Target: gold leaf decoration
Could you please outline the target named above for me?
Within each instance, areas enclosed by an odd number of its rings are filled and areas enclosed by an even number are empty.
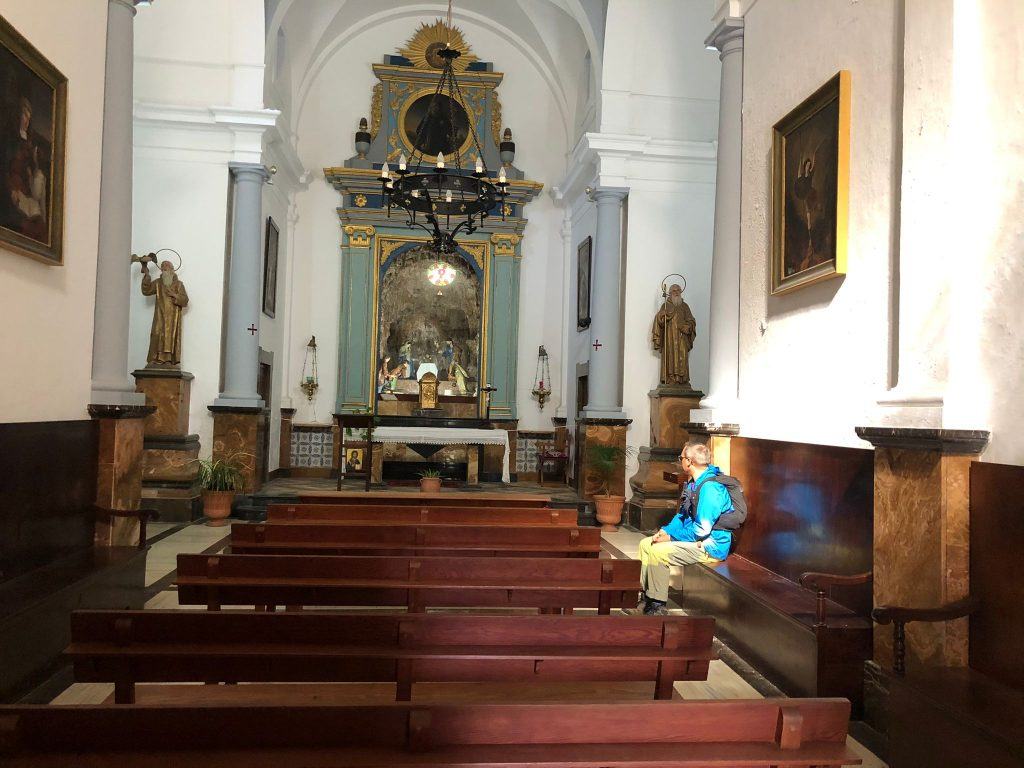
[[[485,245],[482,243],[468,243],[464,242],[459,244],[459,248],[460,248],[470,255],[471,258],[475,261],[476,265],[479,269],[483,270],[484,266],[484,261]]]
[[[501,142],[501,129],[502,111],[500,102],[495,94],[492,98],[491,125],[493,139],[496,146],[499,146]]]
[[[379,263],[382,265],[386,262],[392,253],[404,243],[401,241],[383,240],[381,244]]]
[[[438,19],[433,25],[423,23],[405,45],[398,51],[400,55],[410,60],[416,69],[441,69],[444,61],[436,54],[448,45],[460,52],[461,56],[453,61],[453,69],[457,72],[464,72],[470,64],[478,60],[477,56],[471,52],[471,48],[465,39],[462,31],[457,27],[448,28],[442,19]]]
[[[375,139],[378,133],[382,119],[383,84],[379,82],[374,85],[372,90],[371,111],[371,126],[370,128],[371,140]]]

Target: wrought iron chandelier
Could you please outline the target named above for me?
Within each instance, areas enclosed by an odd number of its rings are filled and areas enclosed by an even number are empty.
[[[458,137],[459,123],[456,116],[456,105],[465,104],[452,64],[462,53],[450,47],[451,4],[449,0],[447,25],[450,40],[436,54],[443,62],[440,78],[426,110],[417,127],[411,159],[401,154],[395,176],[385,161],[381,170],[382,193],[389,218],[392,208],[404,210],[408,216],[407,224],[427,231],[431,236],[433,249],[442,254],[454,253],[459,233],[471,234],[479,228],[497,204],[504,220],[504,205],[508,184],[503,165],[499,171],[496,181],[492,181],[483,159],[483,152],[472,118],[468,119],[468,129],[476,155],[474,169],[470,171],[463,169],[465,141]],[[440,151],[435,158],[424,153],[425,137],[441,135],[450,151],[448,158]]]

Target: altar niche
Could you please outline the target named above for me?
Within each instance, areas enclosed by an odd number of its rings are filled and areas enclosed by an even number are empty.
[[[376,410],[379,415],[411,416],[418,406],[420,378],[429,372],[437,376],[437,415],[458,418],[477,417],[481,376],[485,298],[484,275],[473,258],[457,253],[443,257],[424,244],[415,244],[395,252],[379,266],[376,345]]]
[[[385,268],[380,287],[380,330],[378,352],[382,373],[387,370],[388,378],[378,382],[380,391],[417,392],[417,379],[428,369],[438,377],[440,395],[476,395],[479,378],[482,291],[475,270],[459,256],[443,258],[426,246],[413,248],[398,256]],[[439,284],[431,282],[431,270],[442,274]]]

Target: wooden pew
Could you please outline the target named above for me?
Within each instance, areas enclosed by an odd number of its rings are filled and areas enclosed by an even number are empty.
[[[72,642],[65,653],[73,660],[77,682],[114,682],[116,702],[133,703],[136,682],[395,682],[397,699],[410,700],[413,682],[476,682],[655,681],[655,698],[670,699],[675,680],[707,680],[715,620],[704,617],[520,616],[313,614],[286,614],[147,610],[143,611],[75,611],[71,623]],[[202,688],[178,687],[186,693],[202,699]]]
[[[557,525],[575,527],[579,524],[576,510],[535,507],[493,507],[402,505],[398,506],[342,504],[268,504],[268,522],[384,522],[495,525],[505,526],[544,525]]]
[[[422,612],[428,607],[480,607],[539,608],[546,611],[595,607],[602,615],[614,608],[633,607],[639,590],[640,561],[573,558],[531,558],[526,568],[522,558],[408,557],[366,556],[350,557],[271,555],[177,555],[178,600],[181,605],[205,605],[212,611],[225,605],[284,606],[402,606],[413,612]]]
[[[304,524],[300,523],[233,524],[231,534],[231,553],[236,554],[280,554],[440,556],[568,557],[598,557],[601,546],[601,531],[597,528],[571,528],[564,526],[502,527],[496,526],[377,523]]]
[[[575,768],[616,765],[634,768],[699,768],[728,765],[761,768],[772,766],[849,766],[862,762],[845,743],[850,703],[840,699],[785,699],[619,703],[615,704],[550,704],[326,706],[283,707],[277,706],[139,707],[131,706],[0,706],[0,761],[10,768],[54,768],[61,766],[176,768],[277,768],[294,765],[316,768],[395,766],[470,768],[553,765]]]
[[[449,507],[466,506],[478,508],[488,506],[507,508],[512,507],[525,507],[529,508],[548,507],[551,501],[550,496],[520,493],[487,493],[444,491],[439,493],[387,492],[318,491],[300,494],[299,498],[302,503],[363,506],[376,505],[392,507],[401,506],[440,506]]]
[[[793,696],[840,696],[852,700],[855,715],[862,710],[863,662],[872,655],[871,595],[873,494],[873,450],[734,437],[730,441],[730,473],[741,480],[750,512],[729,557],[719,564],[685,566],[682,607],[715,615],[719,634],[725,642],[784,692]],[[830,599],[819,599],[817,587],[824,587]],[[801,584],[804,574],[816,578]]]

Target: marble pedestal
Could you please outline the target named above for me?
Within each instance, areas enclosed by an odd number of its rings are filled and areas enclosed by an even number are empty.
[[[152,407],[124,405],[89,405],[89,415],[99,423],[99,445],[96,504],[107,509],[133,510],[139,508],[142,495],[144,421],[153,411]],[[95,543],[99,546],[115,546],[136,545],[139,540],[139,524],[137,519],[125,518],[112,518],[96,522]]]
[[[172,368],[149,367],[133,371],[137,391],[145,394],[147,405],[155,409],[145,420],[144,447],[142,469],[142,494],[147,506],[158,511],[163,522],[182,522],[195,519],[200,515],[197,459],[200,447],[198,435],[189,434],[189,418],[191,383],[194,377],[191,373]]]
[[[587,446],[591,444],[616,445],[624,449],[626,445],[626,432],[631,419],[582,418],[577,420],[577,450],[582,453],[581,476],[579,484],[579,495],[586,501],[592,500],[595,493],[601,490],[601,479],[593,469],[587,457]],[[625,496],[625,456],[618,462],[609,487],[610,494]]]
[[[680,450],[689,439],[689,434],[682,424],[690,421],[690,411],[699,407],[699,402],[705,396],[701,391],[660,386],[649,392],[650,406],[650,432],[651,448]]]
[[[969,469],[987,444],[990,433],[982,431],[875,427],[858,427],[857,435],[875,445],[874,477],[873,600],[875,606],[934,607],[966,597],[969,592]],[[968,662],[968,619],[954,621],[934,623],[914,622],[906,627],[906,657],[908,672],[919,666],[966,666]],[[875,625],[874,660],[884,670],[892,667],[892,627]]]
[[[264,442],[268,439],[267,430],[267,410],[261,407],[214,406],[207,406],[213,414],[214,421],[212,455],[214,459],[228,460],[232,458],[242,466],[245,483],[243,493],[251,494],[260,487],[264,469]]]

